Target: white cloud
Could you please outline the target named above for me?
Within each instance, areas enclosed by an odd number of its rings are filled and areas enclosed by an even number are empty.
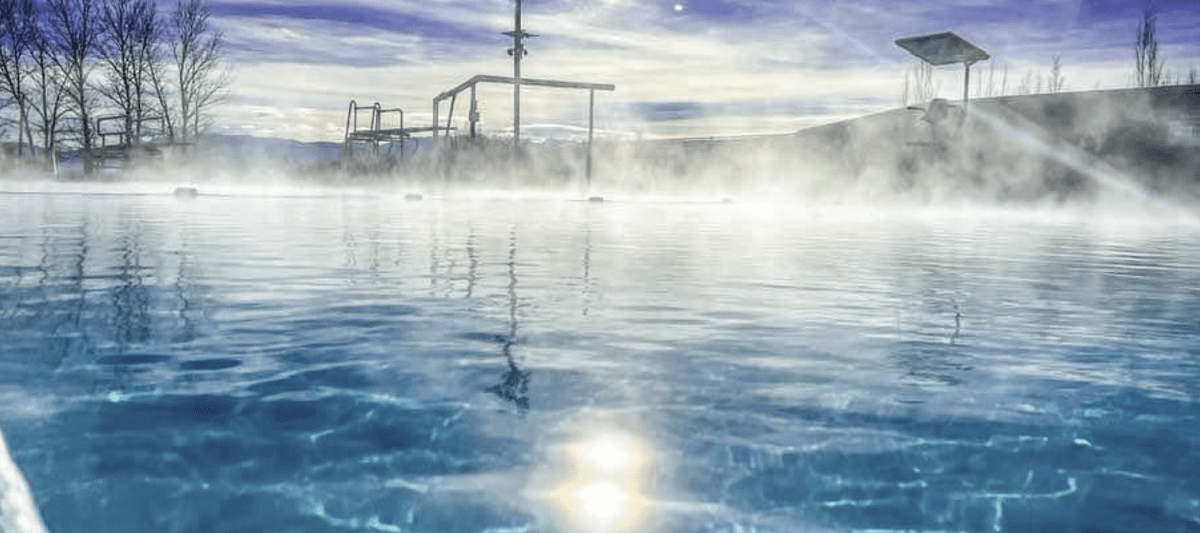
[[[937,5],[896,2],[757,2],[745,5],[768,17],[727,22],[695,15],[686,1],[677,13],[672,2],[652,5],[632,0],[560,0],[525,3],[525,28],[541,36],[528,41],[530,53],[522,67],[526,76],[617,84],[616,93],[598,95],[598,117],[605,127],[686,135],[788,130],[898,105],[904,71],[914,60],[891,43],[894,38],[926,30],[956,30],[991,52],[997,67],[1009,63],[1008,88],[1014,89],[1026,73],[1048,73],[1052,56],[1061,55],[1069,88],[1123,87],[1131,66],[1132,21],[1100,20],[1076,23],[1080,10],[1076,6],[1024,7],[996,0],[961,0]],[[512,0],[436,1],[395,0],[340,5],[351,12],[357,5],[418,18],[430,26],[411,31],[392,31],[373,25],[280,16],[230,16],[217,21],[233,45],[237,76],[233,101],[221,112],[230,129],[248,129],[307,139],[339,140],[349,99],[404,107],[409,124],[429,123],[432,96],[478,73],[509,75],[512,61],[504,52],[512,43],[499,33],[511,28]],[[579,127],[585,95],[563,91],[530,89],[522,113],[530,121]],[[1174,13],[1159,32],[1168,64],[1186,75],[1189,64],[1177,57],[1196,57],[1197,43],[1179,37],[1189,13]],[[719,115],[657,123],[640,123],[635,109],[648,102],[692,102]],[[509,87],[480,89],[485,124],[494,131],[508,127],[512,108]],[[954,98],[961,94],[961,69],[938,69],[942,96]],[[1004,12],[1000,20],[936,18]],[[438,28],[457,28],[470,38],[452,38],[437,34]],[[465,105],[460,103],[455,118],[464,116]],[[299,2],[291,6],[328,5]],[[264,114],[262,106],[280,111]]]

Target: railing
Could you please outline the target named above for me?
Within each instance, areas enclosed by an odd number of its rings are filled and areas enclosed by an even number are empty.
[[[159,144],[166,135],[165,118],[161,116],[152,116],[130,121],[135,129],[132,133],[126,129],[126,117],[118,115],[100,117],[95,120],[95,131],[101,148],[122,148],[147,144]],[[118,124],[118,129],[114,129],[110,124]]]
[[[373,131],[378,129],[377,122],[379,115],[380,104],[377,102],[370,106],[359,106],[355,100],[351,100],[349,105],[346,122],[345,141],[348,143],[353,135],[362,131],[358,126],[358,121],[361,111],[365,110],[370,112],[368,131]]]

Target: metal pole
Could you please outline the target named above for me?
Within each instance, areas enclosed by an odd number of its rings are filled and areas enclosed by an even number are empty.
[[[473,140],[476,136],[476,124],[478,121],[478,116],[476,92],[476,84],[471,84],[471,97],[469,114],[470,128],[470,136]]]
[[[439,103],[436,97],[433,101],[432,110],[432,122],[433,126],[432,131],[435,138],[438,136],[438,119]]]
[[[343,148],[343,157],[349,158],[353,155],[352,146],[350,138],[352,131],[352,119],[354,119],[353,125],[353,129],[356,130],[356,118],[357,106],[356,101],[352,99],[350,102],[346,123],[346,127]]]
[[[971,62],[964,62],[965,68],[964,90],[963,95],[963,107],[964,113],[967,111],[969,99],[969,94],[970,72]]]
[[[586,155],[586,164],[585,168],[586,186],[590,193],[592,174],[592,149],[593,137],[595,90],[593,89],[589,91],[589,115]]]
[[[520,139],[520,101],[521,79],[521,58],[524,53],[522,42],[523,32],[521,25],[521,6],[522,0],[515,0],[515,25],[513,37],[514,41],[513,55],[514,61],[514,111],[513,120],[514,142],[514,148],[518,148]]]

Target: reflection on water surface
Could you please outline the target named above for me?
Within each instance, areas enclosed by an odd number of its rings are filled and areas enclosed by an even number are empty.
[[[806,209],[751,205],[458,199],[405,202],[389,197],[259,198],[0,194],[0,420],[50,531],[820,531],[1192,531],[1200,529],[1200,483],[1196,481],[1200,390],[1200,229],[1167,222],[1114,223],[1069,213]]]

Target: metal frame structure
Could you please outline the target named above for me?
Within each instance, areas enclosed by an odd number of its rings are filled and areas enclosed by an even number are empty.
[[[143,155],[158,156],[162,154],[162,147],[177,144],[166,137],[165,117],[159,116],[144,117],[135,121],[138,132],[131,132],[124,129],[126,117],[119,115],[96,117],[94,131],[100,146],[91,148],[91,155],[101,168],[108,167],[110,163],[128,161],[135,151]],[[109,124],[119,124],[116,129],[106,126]]]
[[[348,158],[354,154],[354,144],[359,143],[364,144],[368,154],[372,156],[378,156],[380,142],[385,142],[390,145],[400,143],[401,157],[403,157],[403,143],[406,136],[399,132],[385,131],[382,126],[384,112],[380,103],[376,102],[370,106],[360,106],[353,98],[349,104],[344,137],[343,156]],[[359,117],[362,110],[370,111],[369,124],[365,129],[359,127]],[[399,129],[403,129],[403,111],[398,108],[390,111],[396,111],[399,115]]]
[[[590,184],[592,169],[592,145],[594,134],[595,91],[615,91],[615,84],[585,83],[521,77],[521,59],[529,53],[523,44],[525,39],[538,36],[527,32],[522,28],[521,17],[522,0],[515,0],[514,30],[502,33],[513,39],[513,47],[506,52],[513,58],[513,77],[485,75],[476,75],[461,84],[434,97],[432,103],[432,124],[428,127],[405,127],[403,123],[403,111],[399,108],[383,109],[378,102],[370,106],[360,106],[352,99],[348,110],[344,140],[343,157],[352,156],[355,144],[364,144],[371,155],[378,156],[380,143],[400,144],[400,158],[404,155],[404,141],[414,133],[429,132],[436,138],[442,130],[448,132],[456,129],[452,124],[454,109],[458,94],[470,88],[469,134],[472,139],[476,136],[479,119],[477,92],[477,84],[484,83],[509,84],[514,88],[513,142],[514,148],[520,147],[520,90],[523,85],[545,87],[584,90],[589,91],[588,129],[586,149],[586,175]],[[439,126],[440,102],[447,99],[451,100],[445,126]],[[359,127],[359,113],[364,110],[371,112],[367,127]],[[398,122],[393,125],[384,126],[385,116],[398,115]]]
[[[446,127],[438,128],[434,131],[434,136],[438,136],[436,130],[445,130],[450,128],[454,107],[458,94],[468,89],[471,90],[471,106],[468,117],[470,124],[470,135],[474,138],[476,131],[476,124],[479,120],[476,86],[481,83],[509,84],[557,88],[586,90],[590,91],[589,131],[592,131],[592,121],[594,114],[594,92],[598,90],[611,92],[615,90],[615,84],[573,82],[530,78],[518,79],[511,77],[488,75],[476,75],[461,84],[434,97],[432,111],[434,124],[438,124],[439,118],[440,104],[443,100],[450,99],[450,107],[446,122]]]
[[[469,133],[472,138],[476,136],[476,125],[479,120],[476,86],[481,83],[512,84],[516,87],[523,85],[568,89],[589,90],[589,98],[586,175],[590,181],[591,174],[592,144],[594,132],[595,91],[615,91],[615,84],[573,82],[530,78],[521,78],[487,75],[476,75],[461,84],[434,97],[432,106],[433,134],[436,138],[438,130],[450,130],[457,95],[470,88]],[[445,127],[438,127],[440,103],[447,99],[451,100]],[[514,125],[519,128],[519,118],[515,118]],[[514,114],[520,114],[515,108]]]
[[[343,157],[352,157],[356,143],[364,145],[369,156],[375,157],[379,155],[380,144],[399,145],[400,159],[404,159],[404,143],[415,133],[432,132],[436,133],[438,127],[404,127],[404,111],[400,108],[384,108],[377,102],[369,106],[359,106],[355,100],[351,100],[348,108],[343,150]],[[370,111],[369,123],[365,128],[359,126],[359,116],[362,111]]]

